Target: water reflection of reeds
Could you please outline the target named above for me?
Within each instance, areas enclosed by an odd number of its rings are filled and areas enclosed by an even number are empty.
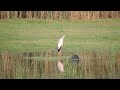
[[[81,52],[76,52],[76,54],[80,57],[80,61],[79,64],[75,65],[71,64],[68,57],[70,57],[74,54],[71,52],[64,52],[62,53],[62,57],[64,58],[63,62],[64,64],[65,72],[61,74],[58,70],[57,67],[57,55],[55,51],[48,52],[42,51],[44,52],[28,52],[18,53],[14,53],[7,51],[5,52],[0,53],[0,78],[3,79],[17,79],[15,78],[23,79],[27,79],[31,78],[31,79],[50,78],[55,78],[53,79],[62,78],[81,78],[85,79],[90,78],[96,79],[103,78],[112,78],[116,79],[120,78],[120,55],[119,53],[115,54],[110,53],[96,52],[87,51]],[[41,57],[37,59],[35,57]],[[53,58],[55,59],[51,60],[49,60]]]

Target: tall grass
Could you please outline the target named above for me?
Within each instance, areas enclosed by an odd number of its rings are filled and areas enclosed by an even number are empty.
[[[85,51],[83,52],[76,52],[76,54],[80,57],[80,61],[78,65],[75,65],[70,62],[69,59],[72,54],[68,53],[70,52],[65,52],[69,54],[69,58],[64,55],[62,56],[64,65],[65,71],[64,73],[60,73],[58,70],[57,65],[57,58],[55,55],[54,58],[51,54],[49,57],[47,56],[48,54],[48,52],[47,51],[44,57],[41,53],[42,52],[32,52],[33,55],[31,56],[29,52],[23,53],[19,53],[3,52],[0,55],[0,78],[3,79],[45,79],[43,78],[52,79],[74,79],[120,79],[120,59],[119,54],[116,54],[100,52]],[[36,59],[35,57],[39,57],[37,56],[41,57]],[[49,59],[49,58],[50,57],[52,58]],[[48,59],[47,61],[47,57]]]
[[[34,18],[42,20],[44,19],[55,20],[59,20],[66,19],[71,21],[72,20],[89,20],[100,19],[115,18],[120,18],[120,11],[0,11],[0,19],[12,19],[16,18],[14,19],[18,18],[23,19],[21,18],[36,19]]]
[[[12,79],[20,78],[21,79],[25,78],[26,79],[33,78],[37,79],[38,78],[80,78],[86,79],[87,78],[93,78],[97,79],[102,78],[102,79],[107,78],[116,78],[114,79],[120,78],[120,23],[120,19],[107,19],[95,20],[87,21],[83,20],[79,21],[75,21],[69,22],[69,20],[65,20],[57,21],[50,20],[24,19],[14,19],[10,20],[0,20],[0,78],[3,79],[9,78]],[[64,62],[65,71],[64,73],[60,73],[57,68],[57,65],[56,65],[58,58],[56,54],[57,53],[56,48],[58,39],[65,33],[66,37],[64,41],[64,47],[62,47],[62,59]],[[78,65],[74,65],[68,60],[73,54],[77,54],[81,59]]]

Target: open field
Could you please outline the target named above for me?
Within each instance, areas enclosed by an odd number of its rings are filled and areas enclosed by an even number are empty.
[[[119,52],[120,50],[120,19],[107,19],[109,20],[105,20],[85,21],[77,21],[73,22],[65,21],[49,21],[30,20],[1,20],[0,23],[0,50],[1,52],[6,50],[15,51],[36,51],[43,50],[47,51],[48,50],[52,50],[56,51],[56,46],[59,38],[64,34],[66,35],[64,42],[64,45],[63,50],[68,51],[72,51],[91,50],[96,51],[98,50],[114,52]]]
[[[48,20],[26,19],[14,19],[10,20],[0,20],[0,74],[0,78],[81,78],[85,79],[88,78],[120,78],[120,23],[120,19],[110,19],[92,20],[88,21],[84,20],[78,21],[70,21],[64,20],[58,21]],[[64,40],[64,44],[62,48],[62,59],[64,63],[65,67],[65,72],[62,74],[58,72],[56,64],[58,58],[56,54],[57,54],[57,43],[60,37],[65,34],[66,35]],[[76,54],[81,58],[81,62],[77,65],[75,65],[75,66],[70,63],[68,59],[75,54]]]

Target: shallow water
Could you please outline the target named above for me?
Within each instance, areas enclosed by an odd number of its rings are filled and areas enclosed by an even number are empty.
[[[112,79],[116,79],[120,78],[120,54],[103,53],[97,52],[92,52],[88,51],[82,52],[76,52],[76,53],[80,58],[80,62],[77,64],[75,64],[71,63],[69,59],[73,54],[72,52],[66,52],[62,53],[62,57],[61,58],[64,64],[64,66],[65,72],[63,73],[60,72],[57,67],[57,62],[58,58],[55,52],[28,52],[14,53],[7,51],[5,52],[0,53],[0,78],[3,79],[45,79],[43,78],[48,79],[107,79],[105,78]]]

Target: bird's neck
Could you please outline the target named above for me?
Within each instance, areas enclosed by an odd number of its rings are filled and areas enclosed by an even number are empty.
[[[61,38],[64,39],[65,35]]]

